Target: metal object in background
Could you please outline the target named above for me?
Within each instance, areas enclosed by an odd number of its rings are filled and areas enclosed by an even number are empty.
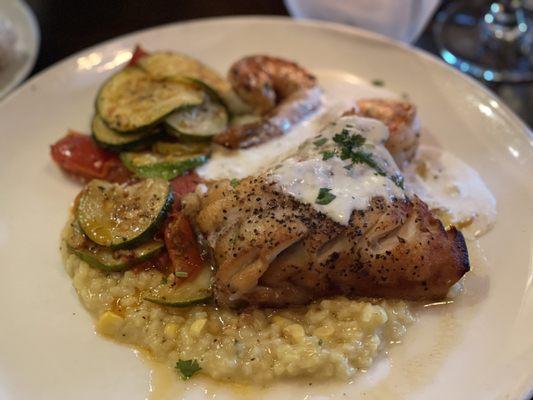
[[[452,3],[438,14],[434,28],[434,37],[442,58],[448,63],[457,67],[462,71],[490,82],[521,82],[533,80],[533,24],[531,18],[523,6],[523,1],[517,0],[498,0],[500,1],[470,2]]]

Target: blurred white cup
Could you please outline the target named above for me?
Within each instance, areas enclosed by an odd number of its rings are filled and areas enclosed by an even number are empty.
[[[333,21],[353,25],[379,33],[406,42],[412,42],[416,40],[423,30],[439,4],[440,0],[284,0],[291,15],[296,18],[306,18]]]

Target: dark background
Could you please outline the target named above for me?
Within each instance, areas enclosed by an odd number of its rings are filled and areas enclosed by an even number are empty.
[[[26,0],[35,13],[40,25],[41,33],[41,47],[37,62],[32,75],[73,53],[113,37],[141,29],[177,21],[217,16],[262,14],[277,15],[288,15],[282,0],[86,0],[82,1],[70,0]],[[533,114],[530,109],[533,102],[533,82],[523,84],[493,84],[487,85],[497,94],[531,127],[533,123]],[[427,28],[415,45],[436,54],[436,52],[431,32],[431,21]]]

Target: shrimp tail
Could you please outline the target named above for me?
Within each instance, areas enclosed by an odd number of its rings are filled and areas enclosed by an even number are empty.
[[[230,128],[223,132],[218,134],[214,137],[213,142],[231,149],[248,148],[267,141],[271,139],[282,135],[283,133],[279,128],[271,124],[267,121],[260,121],[258,122],[250,123]]]
[[[312,88],[299,90],[291,95],[262,119],[259,121],[229,128],[229,129],[216,135],[213,140],[216,143],[232,149],[247,148],[263,143],[288,132],[296,125],[318,109],[321,104],[321,91],[317,86]]]

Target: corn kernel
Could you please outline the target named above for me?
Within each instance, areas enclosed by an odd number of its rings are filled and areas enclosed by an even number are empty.
[[[97,331],[105,335],[112,336],[117,333],[117,331],[121,328],[124,321],[122,317],[111,311],[105,311],[100,317],[96,325]]]
[[[313,331],[313,335],[318,337],[321,338],[327,338],[331,336],[335,331],[334,327],[330,325],[325,325],[317,328]]]
[[[291,321],[288,319],[278,315],[274,315],[272,318],[272,321],[277,325],[281,327],[282,327],[290,323]]]
[[[178,328],[176,324],[172,323],[168,323],[167,325],[166,323],[164,330],[164,334],[167,338],[172,339],[176,338],[178,333]]]
[[[199,336],[207,322],[207,319],[205,318],[201,318],[203,319],[198,319],[194,322],[192,324],[190,328],[190,333],[194,336]]]
[[[305,333],[304,328],[299,324],[293,324],[286,326],[283,330],[284,334],[286,335],[296,342],[301,340],[304,337]]]
[[[376,327],[383,324],[387,322],[388,317],[385,311],[382,307],[370,304],[366,304],[361,314],[361,321],[365,326]]]

